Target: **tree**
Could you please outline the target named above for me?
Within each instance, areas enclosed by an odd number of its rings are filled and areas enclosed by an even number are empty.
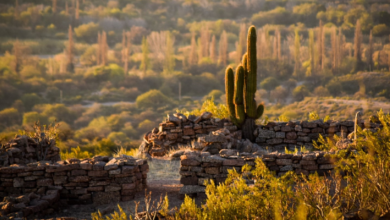
[[[306,76],[308,77],[312,76],[314,68],[314,58],[315,54],[314,47],[314,32],[311,28],[311,30],[309,30],[309,52],[310,66],[306,72]]]
[[[323,41],[324,43],[323,34],[323,25],[321,20],[320,20],[318,29],[317,34],[317,41],[318,61],[318,69],[323,69],[324,65],[323,66],[324,58],[324,48]]]
[[[165,74],[169,74],[173,72],[175,67],[175,59],[174,44],[174,40],[169,31],[167,31],[166,34],[167,35],[166,38],[165,53],[164,66],[164,72]]]
[[[300,38],[298,30],[296,28],[295,33],[294,50],[294,58],[295,62],[294,67],[294,75],[297,76],[298,76],[299,73],[301,68],[300,55],[300,46],[301,48],[300,42]]]
[[[374,68],[373,59],[373,41],[372,43],[373,39],[372,38],[373,32],[374,31],[370,30],[369,41],[369,46],[367,58],[368,68],[370,71]]]
[[[216,49],[216,38],[214,34],[212,37],[212,38],[210,46],[210,57],[213,63],[216,63],[217,62]]]
[[[69,10],[68,1],[65,1],[65,15],[68,16],[69,16]]]
[[[209,47],[210,33],[208,28],[206,24],[206,27],[203,27],[201,30],[200,42],[199,47],[201,55],[201,56],[198,57],[208,57],[209,55]],[[198,59],[201,60],[201,59],[202,58]]]
[[[192,65],[196,65],[198,61],[197,52],[197,47],[196,43],[195,32],[192,33],[191,41],[191,45],[189,57],[189,63],[190,67]]]
[[[226,66],[227,65],[228,47],[228,43],[227,34],[225,30],[224,30],[221,35],[220,37],[219,46],[219,57],[218,64]]]
[[[240,63],[241,59],[243,55],[243,51],[247,50],[246,49],[246,45],[245,47],[246,41],[246,26],[243,22],[240,26],[239,37],[239,39],[236,46],[236,57],[237,63]]]
[[[74,48],[73,35],[72,26],[69,26],[68,33],[68,37],[67,54],[66,52],[67,59],[66,70],[69,72],[74,72],[73,55]]]
[[[107,39],[107,35],[105,31],[103,31],[101,35],[100,49],[101,61],[101,65],[106,66],[107,64],[107,58],[108,48]]]
[[[362,51],[361,47],[362,41],[362,35],[360,21],[358,20],[357,19],[356,23],[354,41],[354,57],[356,64],[355,62],[354,72],[356,72],[362,70],[363,65],[362,58]]]
[[[54,15],[57,11],[57,0],[52,0],[52,12]]]
[[[302,86],[297,86],[293,91],[293,96],[296,101],[300,101],[304,99],[306,97],[310,95],[310,92],[309,91],[305,85],[300,85]]]
[[[143,76],[145,76],[147,71],[149,67],[150,68],[149,54],[149,50],[147,41],[145,37],[144,37],[142,41],[142,58],[141,63],[139,69],[143,71]]]
[[[79,20],[79,0],[76,0],[76,4],[75,15],[75,19],[78,20]]]
[[[15,0],[14,16],[14,19],[17,20],[19,19],[19,7],[18,0]]]
[[[14,61],[13,68],[16,73],[19,73],[21,68],[22,57],[23,55],[21,47],[19,40],[17,40],[13,43],[13,47],[12,52],[15,58],[14,57]]]

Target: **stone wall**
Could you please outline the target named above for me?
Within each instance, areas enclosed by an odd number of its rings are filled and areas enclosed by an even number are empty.
[[[144,142],[140,147],[140,151],[153,157],[165,156],[170,148],[174,148],[181,144],[184,145],[189,145],[196,150],[207,151],[213,154],[218,154],[219,150],[224,149],[238,149],[238,150],[251,153],[255,151],[262,150],[284,152],[286,148],[290,150],[300,149],[302,146],[309,150],[314,150],[313,141],[317,141],[320,135],[324,137],[331,137],[336,134],[345,138],[354,131],[354,121],[334,121],[330,120],[324,123],[322,120],[311,121],[269,122],[266,126],[260,125],[255,131],[256,140],[255,143],[250,143],[246,140],[242,140],[242,136],[241,132],[230,120],[224,119],[213,118],[211,113],[206,112],[198,117],[191,115],[188,118],[181,114],[168,115],[166,122],[162,123],[158,127],[147,133],[144,137]],[[376,129],[380,127],[380,124],[371,123],[369,120],[359,120],[357,125],[364,129]],[[225,138],[216,140],[211,136],[220,130],[225,134]],[[180,153],[173,155],[179,157]]]
[[[110,158],[106,156],[96,156],[91,159],[86,159],[82,160],[76,159],[54,162],[41,161],[24,165],[15,165],[0,168],[0,199],[5,200],[1,205],[3,210],[16,212],[20,211],[26,214],[38,213],[49,208],[55,203],[60,201],[67,204],[83,204],[92,203],[99,205],[109,203],[116,203],[120,201],[127,201],[133,199],[136,191],[140,191],[146,187],[146,183],[147,173],[149,168],[146,160],[142,159],[134,159],[128,156],[124,156],[116,158]],[[22,196],[19,198],[29,198],[20,200],[14,199],[9,199],[13,196]]]
[[[286,146],[289,150],[293,150],[297,147],[304,146],[307,150],[313,150],[313,141],[317,141],[320,135],[324,137],[331,137],[336,134],[341,137],[346,138],[353,133],[355,124],[354,121],[334,121],[330,120],[326,122],[319,120],[311,121],[279,122],[269,122],[267,125],[258,127],[255,132],[256,137],[256,143],[261,147],[267,147],[271,151],[284,151]],[[369,129],[374,130],[382,126],[381,124],[373,123],[368,120],[359,120],[357,125],[363,129]]]
[[[165,156],[169,148],[176,147],[180,144],[185,145],[190,143],[198,138],[206,135],[213,131],[215,131],[224,127],[230,129],[232,132],[237,130],[237,126],[232,126],[229,120],[212,118],[212,113],[205,112],[200,116],[189,115],[188,119],[185,115],[177,113],[172,115],[168,115],[166,122],[160,123],[158,128],[155,128],[151,131],[145,134],[143,140],[144,140],[140,148],[141,152],[148,154],[154,157]]]
[[[204,193],[205,189],[204,182],[212,179],[217,184],[224,182],[228,174],[228,170],[234,169],[241,173],[241,167],[246,164],[251,165],[253,170],[255,166],[255,158],[261,158],[270,171],[275,171],[277,176],[281,176],[289,171],[293,171],[299,174],[303,174],[308,175],[316,172],[322,175],[334,168],[334,160],[330,155],[320,151],[298,154],[289,154],[274,152],[260,154],[240,153],[236,150],[221,150],[220,155],[211,155],[207,152],[186,152],[181,157],[181,162],[180,173],[181,177],[180,182],[184,185],[179,193],[194,196]],[[248,178],[247,182],[252,182]]]

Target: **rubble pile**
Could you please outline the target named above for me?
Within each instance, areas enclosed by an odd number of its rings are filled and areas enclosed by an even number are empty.
[[[54,139],[48,139],[43,132],[40,138],[34,138],[24,135],[18,135],[12,140],[8,143],[0,146],[0,166],[9,166],[13,164],[26,164],[35,162],[40,161],[51,161],[55,162],[60,160],[60,149],[57,147]]]

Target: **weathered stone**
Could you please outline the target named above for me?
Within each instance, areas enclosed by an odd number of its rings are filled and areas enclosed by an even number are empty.
[[[119,185],[108,185],[106,186],[105,187],[105,192],[113,192],[121,190],[123,188]]]
[[[298,137],[297,136],[296,132],[287,132],[286,135],[286,139],[294,140]]]
[[[220,173],[220,167],[206,167],[205,169],[205,173],[210,174],[215,174],[213,175],[218,174]]]
[[[292,165],[287,165],[282,167],[281,166],[280,171],[292,171],[293,169]]]
[[[212,155],[210,156],[202,156],[201,160],[202,160],[203,163],[215,163],[222,164],[225,159],[217,155]]]
[[[184,166],[197,166],[201,164],[200,159],[192,158],[188,158],[186,159],[182,159],[181,161],[181,165]]]
[[[108,175],[108,171],[104,170],[90,170],[92,171],[88,171],[88,176],[96,177],[101,176],[106,176]]]
[[[55,185],[60,185],[66,183],[68,178],[67,176],[54,176],[53,179]]]
[[[276,132],[275,135],[276,138],[283,138],[283,140],[286,136],[286,133],[284,132]]]
[[[276,164],[279,165],[291,165],[292,163],[292,159],[276,159]]]
[[[131,190],[136,188],[136,184],[134,183],[126,183],[128,184],[123,184],[121,185],[123,190]]]
[[[194,176],[189,176],[191,177],[181,177],[180,179],[180,183],[184,185],[194,185],[198,184],[198,177]]]
[[[318,170],[318,165],[302,165],[302,169],[307,170]]]
[[[334,169],[336,166],[333,164],[323,164],[319,166],[319,169],[329,170],[330,169]]]
[[[261,138],[267,138],[265,139],[274,138],[275,136],[275,132],[270,130],[258,129],[258,137]]]
[[[38,188],[40,186],[49,186],[53,185],[53,180],[48,178],[44,179],[39,179],[37,180],[37,184]]]
[[[317,163],[313,160],[301,160],[300,163],[302,165],[314,165]]]
[[[307,128],[313,128],[317,127],[317,123],[313,122],[303,121],[301,123],[302,127]]]
[[[313,153],[309,153],[307,154],[303,154],[302,156],[302,160],[316,160],[317,158],[315,154]]]
[[[285,132],[289,132],[293,130],[290,126],[282,126],[281,129],[281,131]]]
[[[24,183],[24,179],[22,178],[14,178],[13,181],[13,187],[19,188],[17,187],[23,187]]]
[[[271,144],[278,144],[283,143],[283,139],[277,138],[272,138],[274,139],[270,139],[266,141],[266,143]]]
[[[223,161],[223,166],[244,166],[245,164],[245,160],[241,159],[227,159]]]

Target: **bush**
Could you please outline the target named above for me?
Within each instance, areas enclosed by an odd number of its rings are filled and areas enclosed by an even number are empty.
[[[32,93],[30,94],[25,94],[21,97],[21,101],[22,101],[24,106],[26,110],[26,111],[30,111],[35,105],[43,103],[42,102],[42,98],[37,95],[38,94]]]
[[[168,105],[172,105],[174,103],[172,99],[168,97],[163,94],[158,90],[150,90],[150,91],[143,94],[137,97],[136,102],[137,106],[140,108],[156,108]]]
[[[224,93],[220,90],[212,90],[209,94],[203,97],[203,100],[209,99],[214,100],[218,100]]]
[[[328,90],[328,89],[322,86],[318,86],[316,89],[315,87],[314,94],[315,95],[319,97],[326,97],[330,96],[330,94]]]
[[[305,97],[310,95],[310,93],[306,86],[302,85],[297,87],[293,90],[293,96],[296,101],[300,101],[304,99]]]
[[[44,125],[48,125],[49,123],[48,117],[44,116],[46,115],[39,114],[38,112],[32,111],[34,112],[28,112],[24,113],[23,118],[23,125],[34,125],[34,123],[39,122],[39,124]]]
[[[76,37],[90,43],[92,43],[96,41],[97,36],[99,29],[99,24],[95,24],[94,22],[91,22],[87,24],[83,24],[74,29],[74,30]]]
[[[140,123],[139,122],[138,129],[141,134],[142,134],[147,132],[153,129],[156,125],[156,124],[148,119],[145,119],[145,120]]]
[[[0,126],[0,130],[10,126],[17,125],[21,123],[21,116],[16,108],[8,108],[1,111],[0,112],[0,120],[1,124]]]
[[[388,35],[390,31],[389,32],[389,27],[386,26],[386,24],[377,24],[379,25],[375,25],[372,29],[372,33],[373,35],[378,37]]]
[[[326,87],[332,96],[334,96],[334,97],[341,94],[342,87],[341,83],[337,80],[333,80],[329,82],[326,86]]]
[[[253,24],[256,26],[263,26],[266,24],[288,24],[295,23],[291,20],[290,16],[291,16],[289,11],[288,11],[283,7],[278,7],[274,9],[269,11],[264,12],[260,12],[256,14],[253,15],[251,19]]]
[[[269,77],[265,79],[260,83],[260,88],[262,88],[268,91],[271,91],[272,90],[279,85],[279,84],[278,80],[273,77]]]

